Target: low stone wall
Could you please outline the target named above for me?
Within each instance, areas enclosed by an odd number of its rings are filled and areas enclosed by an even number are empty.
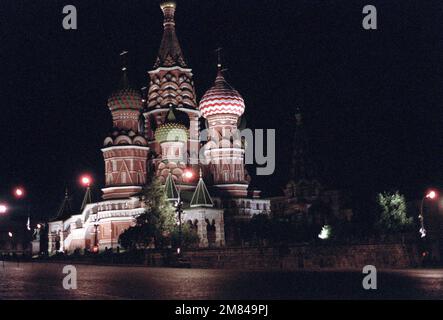
[[[263,247],[245,248],[231,248],[196,250],[187,250],[184,254],[185,260],[190,263],[192,268],[212,268],[258,270],[309,270],[325,268],[348,269],[361,269],[366,265],[373,265],[379,268],[405,268],[419,266],[419,259],[416,246],[411,244],[379,244],[377,245],[336,245],[314,246],[293,246],[286,248]],[[148,256],[147,265],[164,266],[164,258],[158,254]]]

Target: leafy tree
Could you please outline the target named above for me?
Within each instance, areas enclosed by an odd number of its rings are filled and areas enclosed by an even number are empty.
[[[144,190],[144,199],[146,206],[146,212],[137,218],[137,225],[125,231],[120,237],[120,242],[123,247],[128,248],[132,248],[147,247],[153,244],[157,247],[162,247],[168,243],[170,236],[176,225],[175,211],[172,205],[166,197],[164,187],[160,181],[156,179]]]
[[[194,246],[198,245],[200,239],[195,229],[191,228],[192,227],[188,224],[184,223],[183,225],[182,223],[182,240],[181,238],[182,243],[181,243],[184,248],[194,247]],[[179,226],[175,226],[171,234],[171,242],[173,246],[179,246],[180,242],[180,233]]]
[[[376,223],[376,229],[383,233],[398,233],[402,232],[409,231],[413,223],[413,219],[407,216],[406,201],[404,196],[398,192],[392,193],[380,193],[377,198],[377,202],[379,207],[380,213],[378,221]]]

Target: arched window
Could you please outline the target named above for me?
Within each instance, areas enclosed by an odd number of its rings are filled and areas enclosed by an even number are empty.
[[[206,218],[207,230],[207,234],[208,244],[210,247],[215,245],[216,243],[216,225],[215,220],[211,220],[213,221],[211,222],[207,219]]]

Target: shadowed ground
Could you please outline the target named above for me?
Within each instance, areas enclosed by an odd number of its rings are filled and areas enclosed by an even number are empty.
[[[17,264],[6,261],[4,269],[0,261],[0,299],[189,299],[193,300],[204,299],[226,300],[233,299],[355,299],[441,299],[443,295],[443,270],[404,270],[378,272],[378,291],[365,291],[362,287],[363,273],[356,271],[280,272],[263,272],[220,270],[150,268],[136,267],[121,267],[77,265],[78,277],[78,290],[63,290],[62,281],[65,276],[62,272],[64,264],[25,263]]]

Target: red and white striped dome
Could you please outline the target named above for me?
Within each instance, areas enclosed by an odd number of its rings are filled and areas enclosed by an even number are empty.
[[[240,117],[244,113],[245,109],[245,104],[243,99],[239,93],[233,88],[229,84],[225,79],[221,71],[219,71],[217,77],[215,81],[215,85],[207,91],[201,100],[199,107],[203,117],[207,118],[209,116],[220,114],[232,114]]]

